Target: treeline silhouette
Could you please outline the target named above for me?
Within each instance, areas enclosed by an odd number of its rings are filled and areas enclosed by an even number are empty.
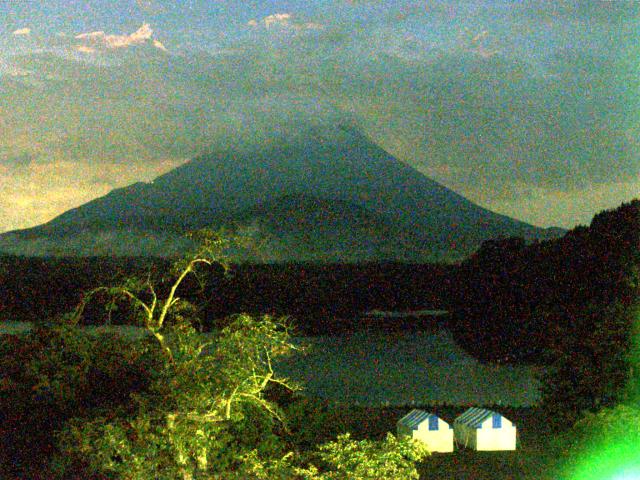
[[[526,245],[521,239],[511,238],[487,242],[457,269],[451,281],[452,316],[449,327],[458,343],[475,357],[485,361],[527,362],[546,365],[542,383],[542,407],[553,428],[564,429],[571,425],[586,411],[593,411],[638,397],[640,389],[637,373],[640,362],[640,271],[640,200],[634,200],[610,211],[603,211],[595,216],[589,227],[579,226],[560,239]]]
[[[381,319],[373,317],[365,318],[362,314],[371,310],[402,310],[439,309],[445,306],[451,267],[442,265],[390,263],[338,264],[290,264],[238,265],[221,281],[214,285],[205,318],[214,319],[239,311],[257,314],[291,315],[299,332],[306,334],[338,334],[363,328],[393,329],[432,328],[433,324],[423,319],[418,320],[414,317]]]
[[[40,323],[73,310],[78,304],[86,291],[102,285],[111,285],[133,275],[143,276],[150,270],[169,267],[169,262],[163,259],[138,257],[130,258],[95,257],[44,257],[0,256],[0,320],[25,321]]]
[[[415,317],[384,319],[363,317],[362,313],[371,310],[404,310],[443,309],[452,311],[448,326],[457,340],[469,353],[482,360],[548,363],[549,352],[566,349],[567,338],[586,338],[593,333],[593,316],[617,303],[624,310],[637,299],[639,234],[639,199],[612,210],[598,213],[589,227],[578,226],[559,239],[526,244],[520,237],[486,241],[478,251],[462,263],[453,265],[392,263],[336,264],[309,264],[299,263],[234,265],[225,277],[220,268],[202,271],[206,285],[204,291],[195,279],[185,282],[179,294],[193,301],[201,310],[205,328],[215,327],[217,320],[237,312],[293,316],[299,331],[304,334],[339,333],[359,328],[408,329],[433,327],[434,319],[426,320]],[[159,289],[170,286],[170,258],[33,258],[9,256],[0,258],[0,319],[21,320],[39,322],[72,310],[80,300],[83,292],[100,285],[113,285],[130,276],[165,278]],[[130,322],[127,307],[124,303],[110,316],[113,324]],[[89,323],[104,323],[104,310],[94,305],[86,315]]]
[[[589,227],[578,226],[559,239],[527,244],[520,237],[486,241],[478,251],[460,265],[450,280],[453,316],[450,327],[459,343],[475,356],[485,360],[508,359],[535,362],[542,361],[548,352],[558,348],[567,336],[585,338],[592,334],[588,311],[601,310],[615,302],[628,307],[639,297],[637,287],[640,244],[640,200],[635,200],[610,211],[603,211],[595,216]]]
[[[306,334],[336,334],[360,328],[432,328],[434,320],[414,317],[385,319],[361,316],[368,310],[399,310],[442,309],[446,304],[451,266],[423,264],[381,263],[349,264],[308,264],[287,263],[233,265],[225,276],[221,268],[202,269],[199,273],[200,279],[188,278],[182,285],[178,294],[194,303],[201,311],[205,329],[214,327],[226,316],[239,312],[292,316],[298,332]],[[171,283],[170,260],[161,258],[118,258],[104,257],[82,258],[35,258],[10,256],[0,258],[0,319],[39,322],[56,317],[72,310],[82,298],[83,292],[102,285],[114,285],[133,275],[144,279],[148,274],[155,278],[159,289],[169,288]],[[85,315],[86,323],[103,323],[106,318],[103,306],[98,301],[90,305]],[[130,307],[123,301],[108,318],[112,324],[130,323]],[[204,280],[204,289],[199,281]]]

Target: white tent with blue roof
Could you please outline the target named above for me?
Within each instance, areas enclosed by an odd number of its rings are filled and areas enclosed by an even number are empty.
[[[472,407],[454,420],[454,430],[455,440],[458,446],[462,446],[476,450],[516,450],[516,436],[517,434],[515,425],[499,413],[491,410],[476,407]]]
[[[397,431],[398,437],[410,437],[422,441],[430,452],[452,452],[454,447],[453,440],[453,429],[448,423],[441,419],[437,415],[418,409],[414,409],[397,422]]]

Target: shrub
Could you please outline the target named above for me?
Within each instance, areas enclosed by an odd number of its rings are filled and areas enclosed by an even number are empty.
[[[163,365],[151,378],[148,390],[131,396],[131,407],[107,412],[88,421],[81,419],[71,420],[59,436],[62,453],[57,465],[61,474],[73,465],[86,461],[87,472],[92,475],[104,474],[129,479],[168,478],[197,478],[237,469],[247,451],[257,450],[262,458],[282,456],[285,452],[284,443],[278,434],[281,413],[279,407],[265,398],[264,390],[271,383],[287,383],[274,373],[271,367],[271,358],[286,353],[289,349],[287,330],[267,317],[257,320],[242,314],[213,338],[203,336],[188,325],[174,325],[163,330],[163,343],[156,342],[156,349],[163,357]]]
[[[587,413],[568,431],[558,437],[552,447],[560,453],[556,470],[556,478],[565,478],[573,480],[604,478],[612,478],[628,469],[633,468],[635,472],[640,471],[640,409],[639,405],[623,404],[617,406]]]
[[[575,321],[569,330],[565,331],[557,348],[549,354],[552,364],[543,377],[542,398],[542,408],[556,429],[561,430],[569,427],[586,412],[595,411],[604,407],[611,407],[624,400],[628,384],[632,377],[633,333],[639,309],[636,305],[626,306],[617,301],[605,306],[589,305]]]
[[[132,341],[114,334],[97,337],[77,327],[66,325],[50,325],[36,328],[22,336],[8,335],[0,338],[0,473],[26,478],[35,476],[34,472],[45,468],[49,459],[55,452],[54,432],[62,428],[65,422],[71,418],[84,419],[94,417],[99,410],[108,411],[125,406],[131,393],[144,391],[149,385],[150,372],[156,363],[145,341],[138,342],[136,348],[132,348]]]
[[[421,442],[410,439],[398,439],[389,433],[385,439],[380,441],[364,440],[357,441],[352,439],[349,433],[338,436],[336,440],[322,445],[303,459],[291,453],[277,459],[260,460],[255,452],[249,452],[245,457],[241,469],[233,476],[224,478],[266,480],[288,479],[295,480],[377,480],[386,478],[393,479],[419,479],[415,464],[427,457],[428,452]]]

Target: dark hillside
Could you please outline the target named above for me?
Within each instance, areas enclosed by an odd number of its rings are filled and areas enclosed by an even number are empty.
[[[597,214],[589,227],[580,226],[567,233],[563,238],[526,245],[524,241],[516,238],[485,242],[478,252],[461,265],[452,282],[453,313],[450,327],[458,343],[477,358],[492,361],[534,362],[550,366],[543,394],[545,407],[560,429],[569,425],[584,411],[614,405],[623,398],[631,380],[635,362],[634,337],[640,312],[640,200],[636,199],[615,209]]]
[[[638,271],[640,264],[640,200],[635,200],[616,209],[597,214],[589,227],[579,226],[570,231],[563,238],[526,245],[521,238],[486,241],[477,252],[461,264],[453,283],[455,287],[453,298],[457,319],[453,327],[458,339],[476,356],[494,359],[508,355],[521,360],[536,361],[557,338],[557,327],[573,322],[586,305],[605,305],[617,300],[627,305],[636,300]]]
[[[203,155],[147,183],[138,183],[111,192],[63,214],[41,226],[0,235],[0,252],[36,255],[169,255],[185,249],[179,235],[189,230],[242,223],[257,226],[267,241],[262,252],[265,261],[292,262],[308,261],[334,263],[392,260],[418,262],[458,260],[475,250],[482,241],[497,237],[520,236],[529,240],[556,237],[557,230],[539,228],[482,208],[398,160],[353,128],[340,126],[321,128],[303,125],[289,132],[276,132],[258,146],[236,146]],[[292,207],[300,207],[302,214],[294,226],[288,216]]]

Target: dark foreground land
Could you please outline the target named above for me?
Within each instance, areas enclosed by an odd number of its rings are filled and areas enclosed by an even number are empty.
[[[540,430],[535,431],[529,429],[537,429],[536,420],[540,416],[534,411],[529,411],[513,417],[518,429],[518,449],[514,451],[478,452],[466,449],[458,450],[448,454],[433,453],[419,468],[421,479],[456,480],[538,480],[554,478],[549,470],[553,459],[549,454],[546,445],[550,438],[550,433],[546,433]]]
[[[433,453],[418,468],[421,480],[550,480],[555,478],[551,471],[554,459],[548,444],[553,435],[543,420],[541,412],[536,408],[522,408],[494,407],[515,423],[518,430],[518,443],[516,451],[479,452],[467,449],[458,449],[451,453]],[[398,407],[371,408],[363,407],[335,408],[334,413],[324,420],[325,433],[319,428],[315,430],[319,440],[344,431],[350,431],[355,437],[377,439],[383,439],[387,432],[395,433],[397,421],[413,407],[402,408]],[[464,411],[465,407],[435,407],[423,406],[419,408],[436,413],[447,422],[452,423],[454,418]]]

